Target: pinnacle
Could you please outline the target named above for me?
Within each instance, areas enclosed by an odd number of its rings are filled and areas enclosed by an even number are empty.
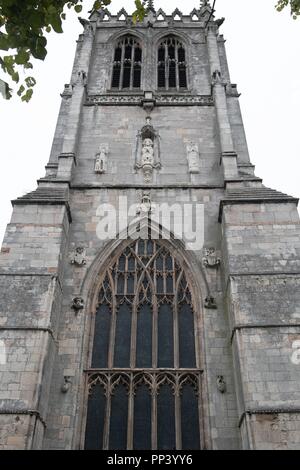
[[[154,0],[148,0],[147,3],[147,11],[153,11],[151,12],[155,13]]]

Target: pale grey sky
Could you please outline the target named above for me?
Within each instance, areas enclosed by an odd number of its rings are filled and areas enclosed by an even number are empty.
[[[226,40],[227,52],[232,82],[238,84],[238,91],[243,94],[240,99],[251,159],[256,166],[256,174],[263,178],[265,185],[288,193],[294,196],[300,197],[300,140],[299,136],[300,110],[300,20],[293,21],[287,12],[277,13],[274,7],[276,0],[216,0],[216,16],[227,18],[221,29]],[[0,204],[0,243],[11,214],[10,200],[36,188],[36,180],[44,175],[44,167],[47,163],[60,103],[60,97],[64,84],[69,82],[75,49],[75,42],[82,29],[74,14],[68,14],[69,18],[65,23],[63,35],[50,34],[48,45],[48,56],[44,62],[35,61],[34,76],[39,80],[30,104],[21,103],[18,97],[6,103],[0,96],[0,135],[1,141]],[[190,13],[194,7],[198,7],[199,0],[172,1],[168,0],[156,1],[154,6],[163,8],[169,14],[177,7],[184,13]],[[130,14],[133,10],[133,0],[112,0],[110,11],[117,12],[123,5]],[[90,10],[93,0],[84,0],[85,11]]]

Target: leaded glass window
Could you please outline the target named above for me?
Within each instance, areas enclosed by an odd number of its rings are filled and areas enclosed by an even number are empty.
[[[175,37],[171,36],[168,36],[160,43],[158,48],[157,69],[158,82],[157,85],[159,89],[172,90],[183,90],[187,88],[186,58],[186,52],[183,43]]]
[[[115,49],[114,56],[112,78],[112,89],[123,90],[139,89],[141,85],[142,49],[137,39],[131,36],[126,36],[119,41]]]
[[[89,368],[86,372],[87,376],[88,398],[85,437],[85,449],[200,449],[202,434],[201,371],[197,353],[197,325],[190,287],[185,273],[177,260],[160,240],[139,240],[130,243],[106,271],[99,292],[99,302],[93,325],[93,342]]]

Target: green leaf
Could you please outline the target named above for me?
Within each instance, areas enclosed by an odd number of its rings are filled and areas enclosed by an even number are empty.
[[[27,87],[31,87],[35,86],[36,82],[36,80],[32,77],[27,77],[25,80],[25,84],[26,82]]]
[[[24,93],[25,89],[26,88],[22,85],[21,85],[17,93],[18,95],[19,96],[20,96]]]
[[[15,61],[17,65],[23,65],[29,61],[30,55],[25,49],[20,49],[15,57]]]
[[[74,10],[75,8],[76,13],[80,13],[82,10],[82,5],[75,5]]]
[[[23,102],[27,102],[27,104],[30,100],[33,94],[33,89],[31,88],[26,91],[25,95],[23,95],[21,99]]]

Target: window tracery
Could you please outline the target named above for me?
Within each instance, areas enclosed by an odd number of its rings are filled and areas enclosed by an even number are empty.
[[[141,46],[138,40],[132,36],[126,36],[119,41],[115,49],[114,56],[112,78],[112,89],[127,90],[139,89],[141,85],[142,50]]]
[[[181,90],[187,88],[186,53],[183,43],[177,38],[172,36],[168,36],[159,44],[158,51],[157,74],[158,72],[158,88],[168,90]]]
[[[158,240],[145,240],[139,239],[127,246],[113,264],[107,269],[99,291],[99,303],[95,317],[92,353],[89,368],[86,372],[87,377],[88,399],[85,439],[85,449],[199,449],[202,423],[201,414],[201,371],[197,351],[196,322],[190,288],[183,269],[173,254]]]

